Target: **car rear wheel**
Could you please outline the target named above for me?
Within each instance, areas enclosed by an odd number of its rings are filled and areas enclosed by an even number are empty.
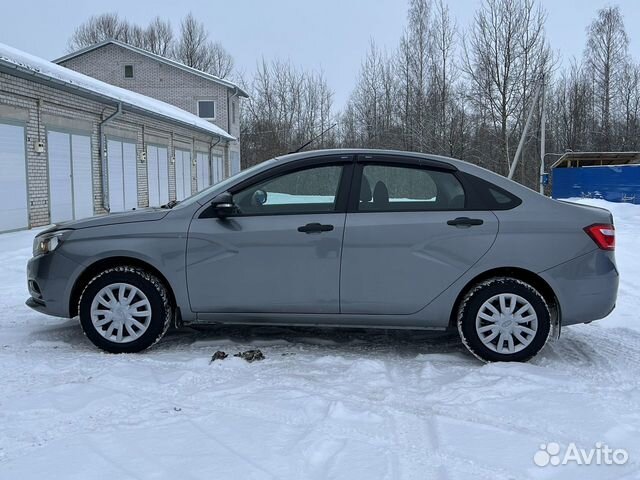
[[[153,345],[163,337],[170,325],[173,313],[166,288],[158,279],[141,268],[126,266],[119,266],[105,270],[91,279],[84,289],[80,297],[78,310],[82,327],[85,334],[97,347],[112,353],[132,353],[141,351]]]
[[[471,353],[483,361],[489,362],[500,361],[527,361],[537,354],[546,344],[551,332],[551,317],[548,305],[543,296],[532,285],[517,279],[506,277],[495,277],[482,282],[469,290],[463,299],[458,310],[457,325],[461,339]]]

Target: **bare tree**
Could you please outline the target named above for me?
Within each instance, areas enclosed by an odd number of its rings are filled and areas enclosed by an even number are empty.
[[[529,82],[540,81],[542,74],[548,72],[550,59],[549,48],[544,35],[545,12],[531,0],[485,0],[476,14],[473,25],[464,46],[463,66],[474,91],[473,101],[478,109],[489,114],[496,135],[501,143],[503,161],[499,169],[505,174],[511,163],[510,141],[520,124],[530,91]]]
[[[73,51],[110,39],[115,39],[122,40],[128,36],[129,24],[120,18],[117,13],[105,13],[98,15],[94,15],[75,29],[68,43],[68,51]]]
[[[585,53],[585,59],[593,74],[595,94],[594,99],[594,109],[598,116],[596,127],[600,130],[600,136],[596,146],[609,150],[612,144],[612,108],[616,91],[619,86],[620,80],[624,67],[628,60],[628,38],[624,26],[622,16],[618,7],[607,7],[600,10],[597,17],[588,28],[588,38]]]
[[[431,87],[431,73],[430,69],[432,56],[432,36],[430,31],[432,18],[432,6],[430,0],[410,0],[408,15],[408,29],[406,38],[408,54],[407,58],[409,62],[408,67],[409,77],[412,84],[411,107],[409,111],[408,124],[409,134],[414,136],[414,140],[420,150],[428,150],[432,140],[429,128],[433,122],[433,118],[429,103],[429,91]]]
[[[407,33],[406,30],[401,39],[395,61],[395,69],[397,73],[398,93],[401,100],[400,105],[399,114],[402,131],[402,147],[407,150],[413,150],[414,146],[413,136],[411,132],[411,118],[413,105],[414,89],[412,78],[411,60],[412,54],[408,31]]]
[[[457,137],[452,134],[452,121],[456,107],[453,95],[457,70],[454,59],[455,55],[457,28],[454,21],[451,17],[448,6],[441,0],[437,0],[431,36],[432,69],[435,104],[437,114],[436,129],[437,153],[447,154],[451,155],[454,149],[454,143]]]
[[[357,83],[349,102],[354,121],[353,125],[356,130],[351,136],[360,144],[375,147],[388,147],[392,146],[394,136],[394,117],[396,109],[395,101],[396,95],[396,80],[394,76],[392,64],[386,53],[381,52],[371,40],[369,50],[362,64]]]
[[[143,44],[144,42],[144,48],[153,53],[163,56],[168,56],[171,52],[171,47],[173,43],[173,31],[170,22],[167,20],[163,20],[159,17],[155,17],[144,31]]]
[[[209,47],[211,59],[211,64],[208,72],[221,78],[226,78],[233,72],[234,66],[234,60],[230,53],[218,42],[213,43],[209,42]]]
[[[568,69],[562,72],[549,96],[548,101],[550,105],[549,112],[555,112],[549,118],[550,141],[559,146],[560,150],[569,149],[577,151],[590,148],[589,141],[589,120],[590,106],[593,94],[590,83],[586,75],[582,64],[573,61]]]
[[[233,58],[221,43],[209,40],[209,34],[203,23],[198,21],[192,13],[187,14],[180,25],[179,38],[175,38],[170,21],[155,17],[146,27],[130,23],[114,13],[108,13],[93,16],[76,28],[69,41],[68,46],[68,51],[74,51],[109,39],[118,40],[162,56],[173,58],[187,65],[223,78],[227,77],[233,72],[234,64]]]
[[[321,72],[307,72],[297,69],[288,62],[277,61],[268,62],[263,59],[258,65],[252,80],[244,87],[250,92],[250,98],[244,102],[241,129],[242,140],[241,144],[243,164],[247,166],[287,152],[296,149],[314,137],[320,135],[313,147],[324,148],[336,145],[335,131],[321,133],[331,126],[334,119],[332,112],[332,94]]]
[[[639,134],[640,134],[639,116],[640,112],[640,67],[636,64],[630,62],[626,62],[622,70],[619,84],[620,110],[621,117],[619,138],[616,145],[622,150],[636,150],[640,144]]]
[[[173,51],[173,54],[176,59],[188,66],[204,71],[208,71],[213,63],[209,46],[208,34],[203,23],[198,21],[191,12],[181,21],[180,33]]]

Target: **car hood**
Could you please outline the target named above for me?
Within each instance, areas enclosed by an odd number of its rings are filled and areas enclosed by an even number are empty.
[[[115,213],[111,214],[92,217],[73,221],[61,222],[57,224],[52,228],[56,230],[65,229],[79,229],[128,223],[154,221],[161,220],[169,213],[170,209],[152,208],[146,208],[132,211]]]

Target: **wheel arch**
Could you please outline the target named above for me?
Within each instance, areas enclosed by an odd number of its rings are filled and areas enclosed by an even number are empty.
[[[517,267],[501,267],[488,270],[472,278],[460,291],[453,305],[450,316],[449,323],[449,327],[456,328],[457,316],[458,310],[463,299],[467,292],[479,283],[494,277],[509,277],[526,282],[536,289],[543,296],[549,307],[551,315],[552,327],[554,330],[554,336],[558,337],[560,333],[561,317],[561,310],[559,300],[553,289],[542,277],[531,271]]]
[[[69,313],[71,318],[78,316],[78,303],[82,292],[88,281],[104,270],[118,266],[131,266],[140,268],[157,277],[164,286],[169,295],[169,300],[172,306],[177,309],[177,304],[174,292],[170,283],[165,276],[159,270],[149,263],[134,257],[120,256],[114,256],[101,259],[96,261],[88,266],[78,277],[74,283],[69,298]]]

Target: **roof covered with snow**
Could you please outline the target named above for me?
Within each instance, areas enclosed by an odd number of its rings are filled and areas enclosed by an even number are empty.
[[[95,97],[102,101],[114,104],[121,103],[124,110],[135,111],[158,117],[166,121],[183,125],[230,140],[236,139],[219,127],[210,122],[177,107],[166,103],[104,82],[0,43],[0,65],[27,75],[35,80],[48,83],[55,88],[69,89],[88,96]]]
[[[52,62],[59,64],[71,59],[100,48],[106,45],[113,44],[153,59],[162,63],[175,67],[213,82],[236,90],[238,94],[243,97],[248,98],[248,94],[240,87],[236,84],[230,81],[211,74],[186,65],[182,63],[121,41],[113,39],[103,41],[76,51],[54,60]]]
[[[640,164],[640,152],[636,151],[618,152],[594,152],[568,151],[563,154],[556,162],[552,164],[551,168],[591,166],[603,166],[626,165],[631,164],[635,165]]]

